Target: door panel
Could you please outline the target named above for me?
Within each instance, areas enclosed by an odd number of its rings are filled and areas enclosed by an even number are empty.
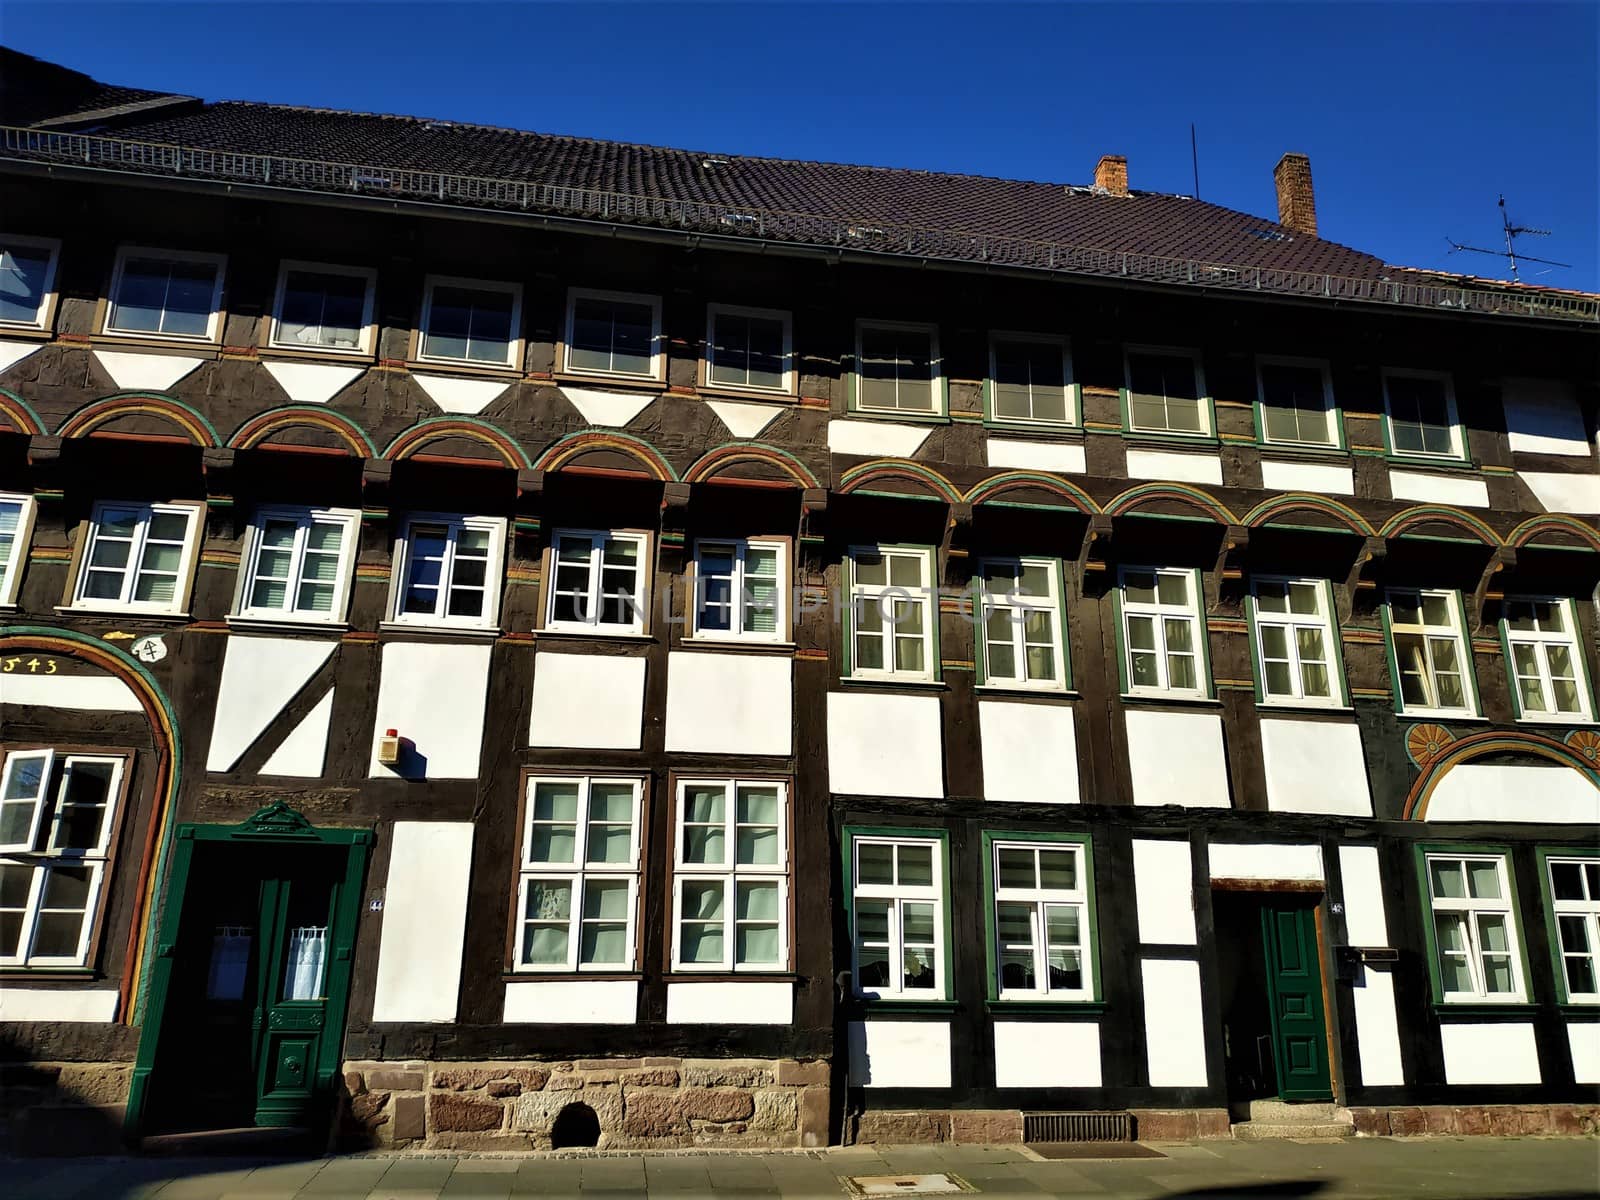
[[[1280,1097],[1286,1100],[1324,1100],[1332,1098],[1327,1035],[1324,1017],[1314,909],[1306,907],[1278,907],[1268,904],[1262,908],[1262,927]]]

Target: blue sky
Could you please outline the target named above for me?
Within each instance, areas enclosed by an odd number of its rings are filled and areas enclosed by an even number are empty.
[[[1260,215],[1276,215],[1270,168],[1289,149],[1310,154],[1322,235],[1409,265],[1498,276],[1504,260],[1447,252],[1446,238],[1498,248],[1497,196],[1504,191],[1514,219],[1555,233],[1522,242],[1524,252],[1573,264],[1568,270],[1529,265],[1523,281],[1600,291],[1600,4],[1570,4],[784,4],[755,1],[712,4],[38,4],[3,0],[0,41],[114,82],[204,95],[413,114],[696,149],[903,166],[1084,183],[1101,153],[1127,154],[1133,188],[1193,193],[1189,124],[1197,124],[1202,197]]]

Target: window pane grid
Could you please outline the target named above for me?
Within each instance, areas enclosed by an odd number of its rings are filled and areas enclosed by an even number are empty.
[[[252,534],[252,557],[241,603],[242,615],[264,615],[315,620],[334,620],[341,614],[350,552],[353,520],[348,517],[308,510],[299,512],[265,512],[259,515]]]
[[[679,782],[676,831],[674,964],[682,969],[773,970],[787,965],[787,916],[786,785],[778,781],[697,780]]]
[[[1040,844],[997,842],[992,847],[997,984],[1000,998],[1033,997],[1088,998],[1092,993],[1088,953],[1087,881],[1082,847],[1066,843]]]
[[[177,604],[195,517],[193,510],[178,507],[105,505],[97,508],[90,525],[89,543],[78,591],[78,602],[103,600],[130,607],[171,612]]]
[[[1450,592],[1390,592],[1390,625],[1403,707],[1463,711],[1470,709],[1467,675],[1470,661],[1460,629],[1454,597]]]
[[[423,332],[420,353],[423,358],[447,359],[487,365],[513,365],[512,353],[517,337],[518,296],[514,290],[437,282],[429,284],[426,328]]]
[[[710,336],[707,348],[709,382],[715,385],[769,391],[785,391],[788,374],[788,323],[782,316],[713,310]]]
[[[1200,393],[1195,360],[1186,354],[1140,352],[1127,355],[1129,420],[1132,430],[1200,434],[1207,432],[1203,402]]]
[[[871,675],[904,674],[926,679],[932,675],[933,626],[937,612],[932,608],[929,581],[929,555],[926,551],[870,548],[851,552],[852,589],[851,598],[853,673]]]
[[[858,408],[933,413],[939,409],[934,386],[936,357],[932,330],[902,329],[877,326],[861,326],[858,331]]]
[[[1426,861],[1441,987],[1447,999],[1514,999],[1522,997],[1521,967],[1504,857],[1428,855]]]
[[[1393,449],[1398,453],[1448,456],[1456,454],[1456,430],[1450,414],[1449,395],[1443,380],[1423,377],[1390,375],[1384,379]]]
[[[1334,643],[1325,582],[1318,580],[1280,580],[1260,578],[1255,581],[1255,609],[1257,642],[1263,694],[1269,699],[1332,703],[1341,698],[1336,690],[1333,657]]]
[[[487,523],[467,519],[411,520],[404,535],[404,579],[396,599],[396,618],[476,626],[485,624],[492,618],[491,590],[498,582],[496,530]]]
[[[591,297],[573,297],[567,363],[569,370],[587,372],[650,377],[654,375],[655,309],[652,303]]]
[[[1502,623],[1510,653],[1510,663],[1522,716],[1587,715],[1588,700],[1579,665],[1581,660],[1570,601],[1534,598],[1509,598]]]
[[[108,312],[106,329],[119,332],[202,338],[209,334],[220,267],[217,263],[127,255],[121,261],[117,288]]]
[[[553,553],[554,578],[550,592],[548,623],[553,627],[600,628],[636,632],[643,627],[643,591],[646,560],[643,535],[597,532],[592,533],[558,532]]]
[[[1330,428],[1332,416],[1324,370],[1320,366],[1283,363],[1261,363],[1260,371],[1263,434],[1267,441],[1326,446],[1336,443]]]
[[[285,268],[279,310],[274,321],[272,341],[276,345],[333,350],[358,350],[362,347],[370,279],[364,275],[300,268]]]
[[[44,247],[18,243],[10,243],[0,248],[0,322],[40,326],[43,320],[54,252]]]
[[[1171,691],[1197,693],[1202,690],[1200,651],[1201,629],[1195,573],[1189,570],[1128,568],[1122,573],[1122,600],[1128,686],[1134,691]]]
[[[1061,424],[1071,421],[1068,399],[1070,385],[1065,368],[1065,351],[1062,344],[1043,340],[996,337],[991,344],[991,375],[993,415],[996,419]]]
[[[1558,963],[1569,1001],[1600,1004],[1600,858],[1549,859],[1547,865],[1553,914],[1556,923]]]
[[[854,874],[854,909],[855,987],[859,994],[889,998],[939,998],[944,997],[942,844],[924,839],[895,840],[857,837],[853,842],[856,868]]]
[[[982,619],[985,683],[997,683],[1061,685],[1063,677],[1056,566],[1047,560],[985,560],[980,564],[983,604]]]
[[[780,543],[754,541],[700,542],[696,551],[695,595],[693,604],[696,635],[779,641],[787,631],[783,622],[784,548]]]

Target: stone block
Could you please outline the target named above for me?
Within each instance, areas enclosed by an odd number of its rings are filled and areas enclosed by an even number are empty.
[[[976,1110],[972,1111],[951,1111],[950,1116],[950,1138],[951,1142],[989,1145],[1021,1142],[1023,1138],[1023,1120],[1020,1110]]]
[[[575,1069],[582,1071],[612,1071],[637,1068],[643,1065],[642,1060],[635,1058],[618,1058],[616,1059],[587,1059],[577,1060],[574,1065]]]
[[[753,1115],[755,1108],[754,1098],[748,1092],[729,1089],[710,1090],[690,1089],[680,1093],[684,1115],[690,1118],[718,1122],[745,1120]]]
[[[1428,1132],[1428,1124],[1426,1114],[1421,1107],[1392,1108],[1387,1112],[1390,1136],[1418,1136]]]
[[[559,1073],[550,1077],[547,1084],[547,1090],[554,1091],[573,1091],[582,1089],[585,1085],[586,1081],[584,1077],[575,1073]]]
[[[796,1128],[798,1121],[798,1093],[792,1089],[771,1089],[755,1092],[754,1097],[754,1112],[747,1127],[752,1131],[792,1133]]]
[[[467,1068],[448,1067],[435,1069],[432,1074],[432,1086],[436,1089],[447,1089],[457,1091],[465,1090],[473,1086],[473,1072]]]
[[[1491,1113],[1489,1108],[1475,1105],[1454,1109],[1455,1127],[1452,1132],[1467,1135],[1483,1135],[1491,1132]]]
[[[668,1067],[677,1068],[682,1065],[682,1060],[675,1057],[646,1057],[641,1060],[641,1066],[648,1068],[653,1067]]]
[[[516,1099],[512,1112],[511,1126],[513,1130],[535,1134],[547,1138],[552,1124],[559,1111],[577,1098],[569,1093],[548,1090],[543,1092],[525,1093]]]
[[[1366,1136],[1389,1136],[1391,1130],[1388,1110],[1373,1108],[1354,1108],[1349,1110],[1356,1134]]]
[[[366,1092],[350,1099],[350,1112],[355,1121],[364,1127],[370,1129],[389,1121],[391,1117],[383,1111],[390,1100],[390,1092]]]
[[[773,1084],[773,1073],[767,1064],[757,1062],[705,1060],[684,1060],[683,1077],[685,1086],[703,1088],[728,1087],[752,1088]]]
[[[949,1135],[949,1118],[947,1113],[923,1111],[869,1111],[860,1116],[856,1131],[856,1142],[862,1144],[901,1144],[946,1142]]]
[[[407,1141],[423,1138],[426,1134],[425,1111],[425,1098],[419,1095],[393,1097],[390,1113],[392,1120],[389,1132],[392,1139]]]
[[[360,1071],[351,1070],[343,1072],[343,1081],[347,1093],[352,1096],[360,1094],[365,1088],[364,1077]]]
[[[69,1063],[62,1066],[56,1082],[58,1100],[71,1104],[101,1106],[119,1104],[126,1101],[132,1077],[132,1065],[97,1063],[93,1064]]]
[[[484,1089],[489,1096],[500,1098],[521,1095],[521,1084],[514,1080],[505,1079],[487,1082]]]
[[[828,1087],[807,1087],[800,1094],[799,1103],[798,1126],[801,1146],[808,1148],[827,1146],[829,1142],[830,1122],[830,1092]]]
[[[1456,1110],[1446,1106],[1427,1106],[1422,1109],[1427,1134],[1454,1134],[1458,1126]]]
[[[624,1072],[621,1078],[622,1085],[629,1087],[676,1087],[680,1081],[680,1072],[673,1068],[657,1067]]]
[[[1548,1108],[1546,1118],[1548,1132],[1560,1135],[1579,1135],[1592,1131],[1585,1129],[1580,1111],[1572,1106],[1566,1105],[1555,1105]]]
[[[1196,1111],[1196,1136],[1200,1138],[1229,1138],[1232,1134],[1231,1117],[1226,1109],[1201,1109]]]
[[[496,1132],[437,1132],[428,1139],[428,1148],[435,1150],[455,1150],[505,1152],[529,1151],[534,1146],[528,1136],[514,1133]]]
[[[518,1082],[524,1091],[537,1091],[544,1087],[550,1075],[549,1071],[541,1067],[533,1066],[512,1068],[508,1073],[508,1077]]]
[[[831,1081],[831,1068],[829,1063],[823,1060],[802,1062],[791,1060],[782,1060],[777,1063],[776,1080],[780,1086],[804,1086],[827,1084]]]
[[[653,1139],[687,1134],[691,1130],[683,1110],[682,1098],[679,1094],[646,1092],[626,1094],[620,1131],[628,1138]]]
[[[373,1090],[402,1091],[419,1091],[425,1087],[424,1074],[423,1070],[395,1067],[373,1067],[365,1072],[365,1082],[367,1087]]]
[[[621,1074],[619,1070],[604,1067],[585,1070],[581,1075],[585,1084],[614,1084],[618,1082]]]
[[[479,1132],[499,1129],[503,1125],[504,1107],[501,1103],[447,1093],[435,1093],[429,1097],[429,1127],[434,1132]]]
[[[1488,1118],[1488,1132],[1494,1136],[1516,1136],[1522,1133],[1522,1111],[1512,1106],[1495,1105],[1483,1110]]]
[[[1198,1120],[1194,1110],[1155,1110],[1137,1109],[1132,1111],[1135,1121],[1135,1136],[1140,1140],[1190,1140],[1198,1136]]]

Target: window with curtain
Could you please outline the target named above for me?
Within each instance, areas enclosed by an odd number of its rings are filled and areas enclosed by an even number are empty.
[[[1554,948],[1558,961],[1558,969],[1569,1003],[1600,1004],[1600,857],[1551,857],[1547,860],[1549,894],[1557,937]]]
[[[551,554],[553,577],[548,593],[547,628],[604,633],[640,633],[644,628],[645,582],[648,566],[647,535],[640,533],[561,530],[555,534]]]
[[[568,372],[654,379],[662,378],[662,355],[660,321],[661,308],[659,297],[573,289],[569,294],[565,366]]]
[[[469,365],[516,368],[519,364],[521,287],[515,284],[430,276],[426,283],[419,353],[421,359],[457,362]]]
[[[1332,393],[1326,364],[1262,358],[1258,363],[1262,439],[1272,443],[1330,448],[1338,444],[1335,428],[1336,416],[1332,403]]]
[[[124,248],[119,252],[106,317],[106,332],[161,337],[208,339],[216,338],[224,261],[222,256]]]
[[[515,970],[532,972],[625,971],[634,968],[640,861],[639,831],[642,782],[637,779],[578,776],[537,776],[527,779],[517,902]]]
[[[943,400],[939,387],[942,371],[935,328],[931,326],[862,322],[857,327],[856,409],[936,416],[943,410]]]
[[[115,607],[137,611],[174,613],[182,610],[199,528],[198,509],[189,505],[101,503],[96,506],[90,521],[74,598],[75,605],[87,607]]]
[[[983,683],[988,686],[1062,689],[1066,684],[1060,599],[1060,564],[1056,560],[1035,558],[987,558],[980,561],[981,597],[981,641],[983,660]]]
[[[1468,673],[1471,665],[1456,593],[1443,590],[1390,590],[1388,597],[1389,624],[1403,711],[1474,712],[1474,695]]]
[[[272,345],[280,348],[343,352],[372,351],[370,333],[375,273],[365,269],[285,262],[281,267],[270,339]]]
[[[788,890],[787,784],[773,780],[693,779],[678,781],[673,884],[673,968],[688,971],[774,971],[788,966]]]
[[[430,516],[408,517],[396,552],[396,581],[393,620],[409,624],[494,628],[498,619],[500,582],[503,564],[505,520],[495,518]]]
[[[55,273],[60,244],[52,239],[36,239],[0,234],[0,324],[44,329],[55,285]]]
[[[1201,614],[1199,572],[1190,569],[1124,567],[1120,573],[1120,603],[1123,626],[1126,682],[1131,693],[1175,693],[1193,696],[1202,695],[1207,689],[1202,642],[1205,632]]]
[[[1520,718],[1591,718],[1591,706],[1572,600],[1547,597],[1507,597],[1501,624],[1510,653],[1510,665]]]
[[[1392,451],[1399,455],[1439,456],[1460,458],[1465,455],[1462,433],[1457,421],[1454,399],[1446,376],[1437,374],[1387,372],[1384,377],[1384,390]]]
[[[1196,357],[1188,352],[1129,349],[1126,356],[1129,427],[1130,431],[1203,435],[1211,433],[1209,416],[1201,388],[1199,366]]]
[[[944,999],[949,992],[945,960],[943,839],[847,833],[851,872],[853,979],[856,994],[865,998],[889,1000]]]
[[[1501,854],[1463,855],[1439,853],[1426,855],[1425,863],[1437,966],[1442,996],[1445,1001],[1522,1000],[1524,995],[1518,934],[1505,856]]]
[[[995,994],[1000,999],[1088,1000],[1095,997],[1090,940],[1093,936],[1089,878],[1085,843],[1017,840],[997,836],[987,839],[990,858],[992,939],[994,944]]]
[[[1342,672],[1335,653],[1330,588],[1326,580],[1259,577],[1252,580],[1255,648],[1262,693],[1265,701],[1336,705],[1343,701]]]
[[[348,510],[314,509],[267,509],[258,513],[247,542],[238,617],[316,622],[338,622],[344,619],[355,555],[359,514]]]
[[[35,503],[31,496],[0,492],[0,607],[16,603],[27,552],[27,539],[31,529]]]
[[[1064,339],[996,333],[990,339],[991,416],[994,420],[1050,425],[1066,425],[1075,422],[1068,354]]]
[[[786,548],[784,542],[756,540],[704,540],[697,543],[695,559],[694,636],[712,639],[731,639],[753,641],[782,641],[788,636],[786,595],[787,591]]]
[[[708,310],[707,365],[707,382],[709,386],[783,393],[794,392],[790,315],[784,311],[743,308],[726,305],[711,305]]]
[[[934,678],[934,630],[938,615],[931,583],[933,550],[926,547],[854,547],[849,554],[852,675],[863,677],[901,676],[922,679]]]

